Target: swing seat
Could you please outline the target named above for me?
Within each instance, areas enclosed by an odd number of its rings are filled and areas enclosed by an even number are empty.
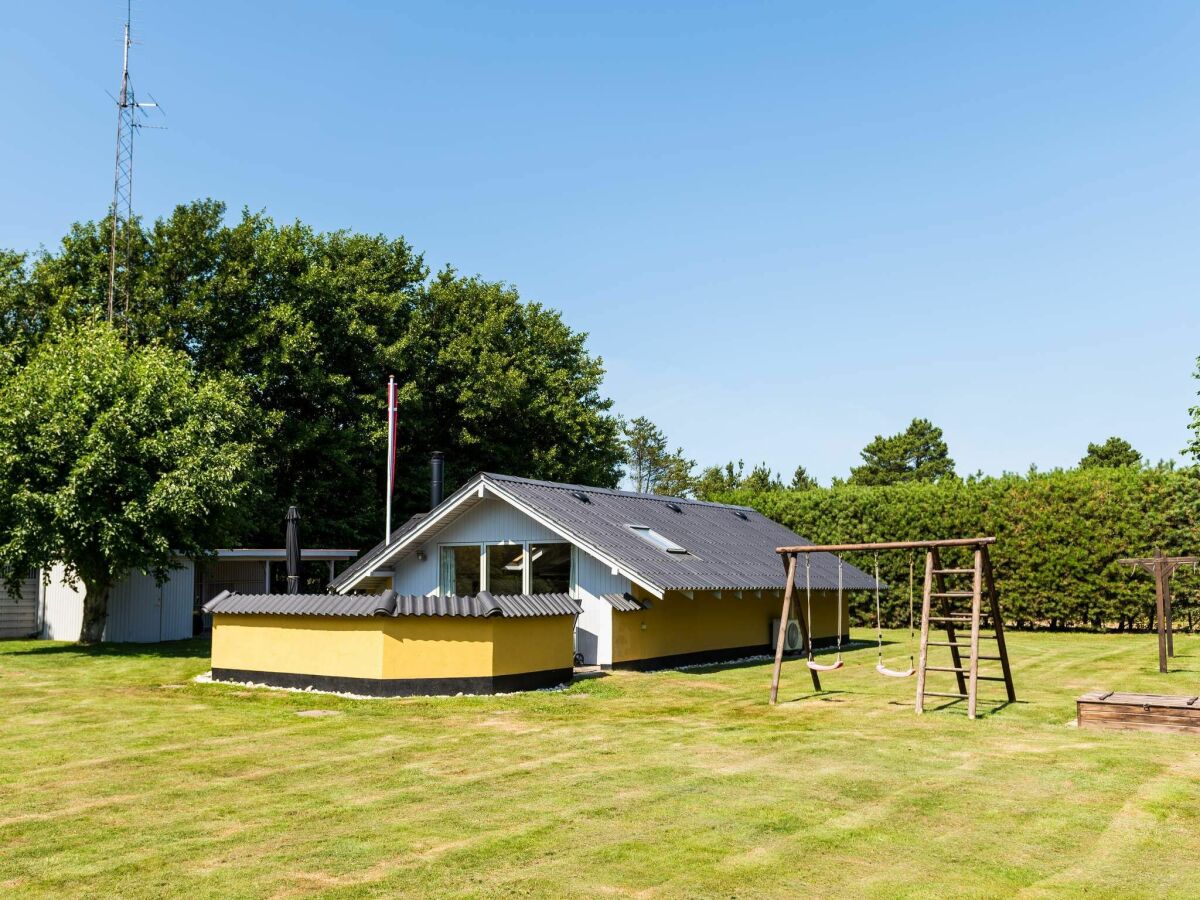
[[[909,677],[915,674],[915,668],[911,667],[904,671],[890,669],[881,662],[876,665],[875,669],[879,674],[887,677],[900,678],[904,678]]]
[[[831,664],[820,664],[810,660],[806,661],[807,667],[811,670],[819,672],[832,671],[842,668],[844,664],[840,659]]]

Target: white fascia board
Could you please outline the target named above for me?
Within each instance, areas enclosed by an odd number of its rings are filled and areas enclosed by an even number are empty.
[[[613,558],[599,551],[575,535],[507,493],[502,487],[492,482],[487,482],[487,488],[496,497],[503,500],[544,527],[567,540],[589,555],[606,565],[616,574],[620,574],[661,600],[664,595],[664,589],[648,581]]]
[[[479,499],[476,495],[475,486],[469,483],[461,488],[457,499],[445,502],[436,510],[421,521],[420,525],[397,542],[384,548],[368,566],[348,583],[337,589],[339,593],[346,594],[364,579],[371,576],[377,570],[393,561],[398,553],[426,533],[449,513],[470,501],[475,502]]]

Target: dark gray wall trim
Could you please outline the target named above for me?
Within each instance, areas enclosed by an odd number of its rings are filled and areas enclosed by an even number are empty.
[[[464,694],[482,694],[505,693],[557,686],[572,681],[572,669],[567,668],[506,675],[451,678],[405,679],[379,679],[213,668],[212,681],[224,682],[264,684],[275,687],[319,690],[379,697],[396,697]]]

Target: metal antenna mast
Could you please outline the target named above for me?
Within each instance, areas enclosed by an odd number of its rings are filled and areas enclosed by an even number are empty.
[[[129,311],[129,268],[131,241],[134,133],[145,126],[142,121],[143,110],[159,108],[156,102],[137,102],[131,82],[129,71],[129,51],[133,43],[131,39],[131,0],[127,0],[127,14],[123,32],[122,73],[119,94],[114,99],[118,110],[111,219],[112,219],[107,300],[109,322],[113,321],[119,271],[125,314]],[[123,237],[123,246],[118,245]]]

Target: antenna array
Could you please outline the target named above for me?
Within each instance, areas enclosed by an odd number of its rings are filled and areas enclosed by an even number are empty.
[[[125,316],[129,312],[130,292],[129,273],[132,233],[131,226],[133,215],[133,166],[134,134],[143,127],[155,127],[144,125],[145,110],[160,108],[151,95],[150,102],[141,102],[136,99],[129,72],[129,53],[133,42],[131,38],[131,0],[127,0],[127,14],[124,26],[122,48],[122,76],[118,95],[114,99],[118,110],[109,255],[109,273],[107,297],[108,321],[112,323],[119,285]]]

